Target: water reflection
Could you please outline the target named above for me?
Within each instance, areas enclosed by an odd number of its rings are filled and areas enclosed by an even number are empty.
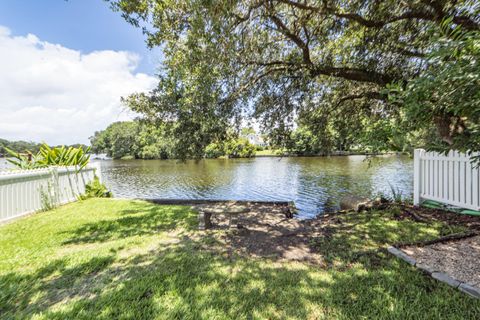
[[[5,170],[11,167],[11,166],[7,161],[5,158],[0,158],[0,171]]]
[[[410,195],[413,187],[412,178],[413,165],[410,158],[403,156],[389,156],[374,158],[368,163],[363,156],[351,156],[347,157],[320,157],[233,159],[211,159],[181,162],[174,160],[159,160],[101,161],[104,179],[117,197],[141,197],[182,199],[217,199],[294,201],[299,209],[301,217],[309,217],[326,210],[337,209],[340,196],[350,193],[366,196],[374,195],[379,192],[390,192],[390,185],[406,195]]]

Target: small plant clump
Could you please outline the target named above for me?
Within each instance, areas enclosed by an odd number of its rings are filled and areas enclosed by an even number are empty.
[[[54,195],[53,191],[53,187],[51,183],[49,182],[48,181],[46,188],[45,188],[41,186],[39,190],[40,194],[41,204],[41,211],[45,212],[53,209],[57,207],[57,202]]]
[[[109,198],[113,197],[113,196],[112,192],[107,189],[106,185],[100,182],[99,178],[95,175],[94,179],[85,186],[85,192],[84,194],[79,196],[80,200],[85,200],[91,198]]]

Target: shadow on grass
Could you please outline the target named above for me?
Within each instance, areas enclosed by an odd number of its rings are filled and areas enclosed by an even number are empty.
[[[445,232],[444,226],[440,223],[430,224],[420,223],[410,220],[394,220],[395,213],[374,211],[367,213],[351,213],[339,216],[331,221],[324,228],[324,232],[317,237],[311,238],[311,243],[315,250],[321,252],[327,263],[334,264],[345,267],[352,263],[359,262],[364,263],[371,268],[375,268],[380,263],[381,257],[385,254],[387,246],[402,242],[414,242],[434,239],[441,235]],[[456,232],[452,228],[451,232]]]
[[[52,263],[31,275],[21,276],[11,273],[0,277],[0,311],[6,319],[28,317],[39,313],[49,319],[150,319],[154,318],[171,319],[223,319],[284,318],[295,319],[318,318],[347,318],[406,319],[433,318],[437,315],[445,318],[472,319],[480,312],[480,305],[460,293],[442,286],[401,263],[386,257],[382,257],[382,266],[374,272],[369,272],[367,265],[359,264],[343,272],[329,271],[306,265],[274,263],[267,260],[226,257],[222,251],[208,252],[201,249],[205,241],[211,244],[216,240],[207,237],[198,241],[184,236],[181,243],[124,259],[115,259],[111,256],[94,258],[75,267],[66,267],[66,262],[61,260]]]
[[[134,204],[136,208],[132,209],[125,209],[120,212],[120,217],[114,220],[102,220],[85,224],[76,229],[72,234],[69,233],[70,238],[63,243],[66,244],[76,244],[101,242],[135,236],[139,236],[150,235],[169,230],[173,230],[178,227],[182,227],[188,230],[195,228],[197,224],[197,214],[187,207],[177,206],[171,206],[147,205],[143,203]]]
[[[10,318],[25,317],[46,310],[52,306],[64,300],[68,300],[86,293],[93,282],[96,275],[114,262],[114,256],[105,256],[103,257],[96,257],[72,267],[67,267],[67,261],[62,259],[54,261],[32,274],[19,274],[15,272],[0,276],[0,315],[5,315],[1,319]],[[90,281],[84,281],[80,286],[79,283],[87,279]]]
[[[62,259],[53,262],[31,274],[12,272],[0,276],[0,313],[2,319],[29,318],[36,315],[48,319],[251,319],[257,318],[268,319],[360,319],[476,319],[480,313],[480,302],[423,275],[406,264],[391,257],[377,248],[389,241],[406,237],[422,238],[435,236],[426,227],[402,222],[401,226],[394,223],[382,223],[380,217],[372,215],[363,221],[346,220],[341,223],[329,225],[330,235],[316,244],[318,249],[333,261],[341,261],[342,268],[331,267],[324,269],[314,265],[251,258],[234,255],[213,234],[192,232],[183,234],[178,242],[160,246],[156,249],[126,256],[117,252],[80,262]],[[193,228],[196,222],[196,214],[184,207],[163,207],[140,204],[137,208],[122,212],[117,220],[106,220],[80,226],[66,243],[97,243],[118,238],[152,234],[178,227]]]

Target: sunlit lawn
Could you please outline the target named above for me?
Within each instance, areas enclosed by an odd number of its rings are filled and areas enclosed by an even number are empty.
[[[326,258],[324,266],[315,266],[297,262],[275,262],[267,259],[232,257],[214,245],[211,250],[205,249],[205,244],[215,242],[215,235],[207,235],[196,230],[197,215],[187,207],[154,205],[146,202],[104,199],[94,199],[71,204],[49,212],[37,214],[0,227],[0,318],[71,319],[288,319],[480,319],[480,302],[423,275],[405,263],[389,256],[383,249],[389,242],[422,240],[437,237],[442,233],[457,231],[438,224],[424,225],[407,220],[393,221],[391,212],[341,216],[341,223],[331,225],[331,236],[313,241]]]
[[[282,153],[278,150],[264,149],[265,150],[260,150],[255,152],[255,155],[258,156],[277,156],[281,154]]]

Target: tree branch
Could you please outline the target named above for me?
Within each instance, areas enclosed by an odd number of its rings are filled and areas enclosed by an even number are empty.
[[[239,22],[244,22],[249,20],[251,16],[252,11],[259,8],[267,2],[265,1],[257,1],[259,2],[252,4],[254,5],[249,6],[246,14],[242,16],[235,13],[233,13],[233,15],[238,21]]]
[[[295,34],[282,22],[280,18],[273,14],[270,14],[269,17],[272,22],[279,28],[279,31],[292,41],[301,49],[303,58],[305,64],[309,65],[313,65],[313,64],[310,57],[310,51],[308,46],[299,36]]]
[[[318,75],[322,75],[339,77],[344,79],[362,82],[373,83],[383,86],[396,80],[404,80],[402,79],[398,79],[392,76],[374,71],[367,70],[363,69],[354,68],[338,67],[319,67],[314,70],[314,74]]]
[[[300,9],[314,12],[334,15],[336,17],[354,21],[366,27],[373,28],[381,28],[391,23],[403,20],[409,20],[416,19],[430,21],[441,21],[446,17],[450,15],[439,8],[437,3],[429,1],[425,4],[430,6],[435,12],[430,12],[422,10],[414,9],[409,10],[402,14],[383,20],[373,20],[365,18],[359,14],[348,12],[341,12],[337,9],[328,6],[320,7],[313,6],[303,3],[291,0],[277,0],[280,2],[294,7]],[[460,25],[467,30],[480,30],[480,24],[469,17],[464,15],[454,15],[452,18],[454,23]]]
[[[346,101],[360,99],[364,98],[385,101],[387,97],[383,95],[379,92],[375,91],[368,91],[370,92],[365,92],[358,94],[345,96],[338,100],[338,101],[335,106],[338,106],[344,102]]]

